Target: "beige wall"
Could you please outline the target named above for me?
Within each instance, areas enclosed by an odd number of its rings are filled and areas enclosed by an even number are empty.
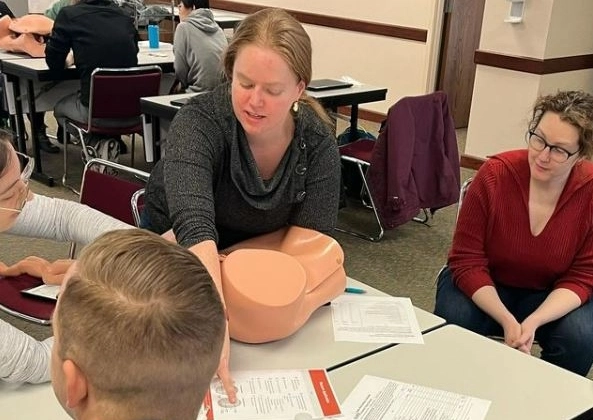
[[[550,23],[548,42],[546,48],[545,57],[555,57],[577,55],[589,54],[593,53],[593,1],[587,0],[555,0],[552,12],[553,18]]]
[[[23,0],[4,0],[6,4],[14,14],[16,16],[21,16],[27,13],[28,11],[28,6],[27,1]]]
[[[488,51],[505,53],[511,55],[544,58],[548,28],[554,0],[529,0],[525,1],[524,22],[519,24],[514,24],[503,22],[509,13],[510,2],[505,0],[486,0],[483,19],[479,49]]]
[[[477,65],[465,153],[479,157],[484,157],[505,150],[524,147],[524,137],[531,107],[539,95],[566,89],[581,89],[593,93],[593,69],[541,75]],[[509,9],[509,2],[500,0],[486,0],[481,39],[480,49],[506,55],[523,56],[538,59],[563,57],[593,53],[593,26],[590,21],[593,14],[593,1],[577,0],[526,0],[523,23],[515,24],[503,23]]]
[[[313,25],[304,25],[312,40],[313,50],[313,77],[318,78],[349,76],[364,83],[388,87],[387,101],[360,105],[362,108],[382,113],[386,113],[390,105],[403,96],[425,94],[433,89],[436,67],[442,15],[443,0],[366,0],[362,8],[360,0],[329,0],[317,1],[287,0],[247,0],[240,3],[279,7],[300,11],[379,23],[424,29],[428,31],[428,42],[424,43],[382,36],[365,34]]]

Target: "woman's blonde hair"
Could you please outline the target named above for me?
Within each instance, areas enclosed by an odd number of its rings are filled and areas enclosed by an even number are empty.
[[[529,129],[534,130],[539,124],[543,115],[547,112],[558,114],[561,120],[568,123],[576,128],[579,133],[579,155],[589,159],[593,158],[593,95],[582,91],[559,91],[557,94],[542,96],[535,103],[531,120],[529,124]]]
[[[301,81],[308,85],[312,77],[312,48],[310,38],[300,23],[292,16],[283,9],[273,8],[266,8],[247,16],[236,29],[232,39],[223,57],[223,65],[225,74],[228,80],[232,80],[234,64],[239,51],[244,47],[250,45],[255,45],[271,49],[281,56],[300,82]],[[332,126],[333,123],[321,105],[304,92],[298,102],[308,103],[323,120]]]

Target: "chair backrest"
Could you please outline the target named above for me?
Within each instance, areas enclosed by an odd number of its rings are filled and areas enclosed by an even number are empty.
[[[119,68],[97,68],[92,72],[89,105],[89,128],[93,118],[100,118],[121,119],[137,117],[141,116],[140,97],[157,96],[159,92],[162,70],[157,66],[141,66],[143,67]]]
[[[438,209],[458,202],[460,186],[460,170],[458,146],[453,118],[449,110],[447,95],[443,92],[438,91],[425,95],[402,98],[389,108],[386,125],[379,135],[366,176],[382,220],[389,230],[413,219],[421,209],[429,208],[433,212]]]
[[[144,191],[144,186],[149,177],[149,173],[113,162],[100,159],[92,159],[87,162],[84,169],[80,193],[80,203],[88,206],[128,224],[138,226],[140,218],[138,209],[139,191]],[[74,258],[76,251],[76,243],[72,242],[70,248],[69,257]]]
[[[146,172],[109,161],[98,159],[92,159],[85,165],[80,193],[80,202],[115,218],[131,225],[136,225],[132,208],[132,198],[136,192],[144,188],[149,176]],[[102,172],[96,171],[101,168]]]

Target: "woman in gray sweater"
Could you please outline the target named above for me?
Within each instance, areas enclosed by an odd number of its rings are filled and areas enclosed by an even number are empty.
[[[165,158],[155,166],[146,189],[145,226],[160,234],[172,228],[179,244],[188,248],[200,258],[211,274],[223,299],[218,251],[245,239],[277,230],[288,225],[300,226],[328,233],[332,231],[337,219],[340,183],[340,161],[336,141],[330,121],[320,105],[304,92],[312,76],[311,42],[303,27],[291,16],[281,9],[264,9],[247,17],[238,27],[223,59],[224,70],[229,83],[194,98],[180,110],[172,122],[167,140]],[[232,402],[236,398],[228,370],[229,344],[228,333],[218,373]]]
[[[71,201],[51,198],[33,194],[27,184],[33,168],[33,159],[16,153],[10,141],[10,134],[0,129],[0,231],[16,235],[50,239],[61,241],[73,241],[83,244],[88,243],[101,234],[110,230],[126,228],[130,226],[90,208]],[[48,381],[50,377],[49,372],[52,337],[41,343],[4,321],[0,320],[0,380],[11,382],[29,382],[34,383]],[[24,162],[21,168],[20,156]]]
[[[181,90],[189,92],[203,92],[211,90],[222,82],[223,76],[221,62],[222,55],[228,44],[225,34],[215,21],[208,0],[180,0],[179,5],[179,14],[181,23],[176,27],[173,46],[175,59],[174,64],[176,79],[180,82]]]

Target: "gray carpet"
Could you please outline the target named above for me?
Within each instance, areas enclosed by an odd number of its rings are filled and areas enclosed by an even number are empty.
[[[434,309],[435,277],[445,261],[452,237],[457,209],[457,204],[437,211],[432,219],[425,225],[412,221],[387,232],[380,242],[374,243],[338,232],[334,235],[345,251],[345,268],[349,276],[394,296],[410,297],[415,306],[430,311]],[[46,241],[17,238],[4,234],[0,234],[0,254],[4,262],[11,263],[29,255],[43,256],[50,260],[67,257],[68,245]],[[342,228],[352,224],[364,232],[373,232],[376,228],[372,212],[358,205],[350,205],[340,211],[339,224]],[[51,334],[51,329],[19,320],[0,312],[0,318],[7,320],[37,338],[45,338]],[[69,199],[77,199],[74,194],[60,186],[49,188],[33,181],[30,188],[37,193]],[[62,172],[62,155],[43,155],[46,171],[59,179]],[[70,160],[72,167],[73,181],[79,182],[82,166],[78,149],[71,147]],[[136,167],[149,171],[151,166],[143,162],[141,141],[137,141],[136,150]],[[459,150],[463,150],[465,142],[465,130],[458,130]],[[475,171],[462,169],[462,181],[473,175]],[[365,123],[366,128],[371,131],[377,128],[373,123]],[[129,155],[122,156],[121,163],[129,164]],[[593,379],[593,370],[588,377]]]
[[[346,271],[348,275],[392,295],[399,296],[409,296],[415,305],[431,312],[434,305],[434,277],[445,260],[453,230],[456,209],[455,205],[437,211],[428,226],[414,222],[410,222],[386,233],[383,239],[377,244],[348,235],[336,232],[335,236],[344,249]],[[50,260],[65,257],[68,252],[68,245],[47,241],[13,237],[0,233],[0,254],[4,263],[11,263],[30,255],[43,256]],[[352,203],[346,208],[340,211],[340,225],[344,227],[354,223],[357,228],[366,231],[373,232],[376,228],[372,212],[358,205]],[[60,186],[49,188],[32,180],[30,188],[37,193],[63,198],[76,200],[77,198],[72,192]],[[42,157],[45,171],[59,181],[62,173],[62,154],[52,155],[43,153]],[[79,147],[70,146],[69,161],[72,184],[79,185],[82,168]],[[50,334],[49,329],[18,320],[0,313],[0,317],[6,319],[40,338]],[[151,166],[143,161],[141,141],[136,141],[136,167],[149,171]],[[461,130],[458,134],[460,147],[462,150],[465,142],[465,131]],[[365,128],[376,133],[377,124],[364,122]],[[130,164],[130,153],[121,157],[120,162],[124,164]],[[48,116],[49,133],[56,128]],[[463,170],[463,176],[468,177],[473,172]],[[345,124],[340,122],[338,128],[341,132]],[[124,138],[129,146],[130,139]]]

